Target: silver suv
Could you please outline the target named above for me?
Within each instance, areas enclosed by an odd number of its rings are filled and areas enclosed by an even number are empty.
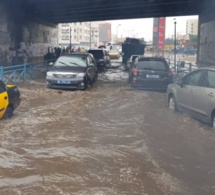
[[[201,68],[190,73],[179,80],[175,83],[169,85],[167,90],[168,104],[170,110],[175,111],[184,111],[190,114],[196,118],[201,120],[212,125],[215,130],[215,67],[209,67],[207,68]]]

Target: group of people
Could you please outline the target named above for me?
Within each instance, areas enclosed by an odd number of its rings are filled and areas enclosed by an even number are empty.
[[[10,46],[8,50],[4,50],[0,49],[0,65],[9,65],[22,64],[27,63],[28,59],[28,54],[26,50],[23,50],[19,47],[15,48],[11,47]]]
[[[48,48],[48,52],[44,55],[44,60],[47,61],[54,61],[59,57],[62,55],[74,53],[79,53],[86,52],[82,50],[81,47],[79,47],[76,49],[73,47],[70,48],[69,46],[67,47],[55,47],[54,49],[50,48]]]

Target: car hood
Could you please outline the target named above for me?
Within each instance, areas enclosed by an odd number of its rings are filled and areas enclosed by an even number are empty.
[[[76,73],[82,73],[86,71],[87,67],[70,67],[64,66],[66,67],[53,67],[47,72],[61,72]]]

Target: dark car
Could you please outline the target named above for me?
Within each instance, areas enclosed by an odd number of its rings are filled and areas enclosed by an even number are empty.
[[[91,49],[87,52],[93,55],[95,59],[97,64],[97,68],[100,70],[104,70],[105,67],[110,64],[110,59],[109,55],[107,51],[103,49]]]
[[[66,55],[59,57],[52,67],[47,73],[46,79],[47,81],[47,86],[50,88],[73,89],[86,89],[93,84],[96,80],[98,75],[97,71],[96,62],[94,58],[91,54],[68,54],[70,55]]]
[[[168,86],[173,80],[173,76],[168,64],[164,58],[150,57],[139,57],[133,68],[130,73],[129,77],[129,81],[132,87],[139,87],[147,89],[157,89],[166,90]]]

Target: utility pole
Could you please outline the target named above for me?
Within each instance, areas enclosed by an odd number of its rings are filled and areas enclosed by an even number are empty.
[[[176,51],[177,41],[176,32],[177,28],[176,30],[177,23],[175,18],[174,21],[175,19],[174,24],[174,68],[177,73],[176,67],[177,69],[176,64],[176,57],[177,49]]]
[[[90,50],[91,48],[92,36],[92,35],[91,22],[90,23]]]
[[[121,24],[118,24],[117,27],[117,44],[118,42],[118,29],[120,25],[121,27]]]
[[[70,50],[71,53],[71,48],[72,50],[71,46],[72,48],[71,37],[71,25],[70,27],[70,48],[69,46]]]

